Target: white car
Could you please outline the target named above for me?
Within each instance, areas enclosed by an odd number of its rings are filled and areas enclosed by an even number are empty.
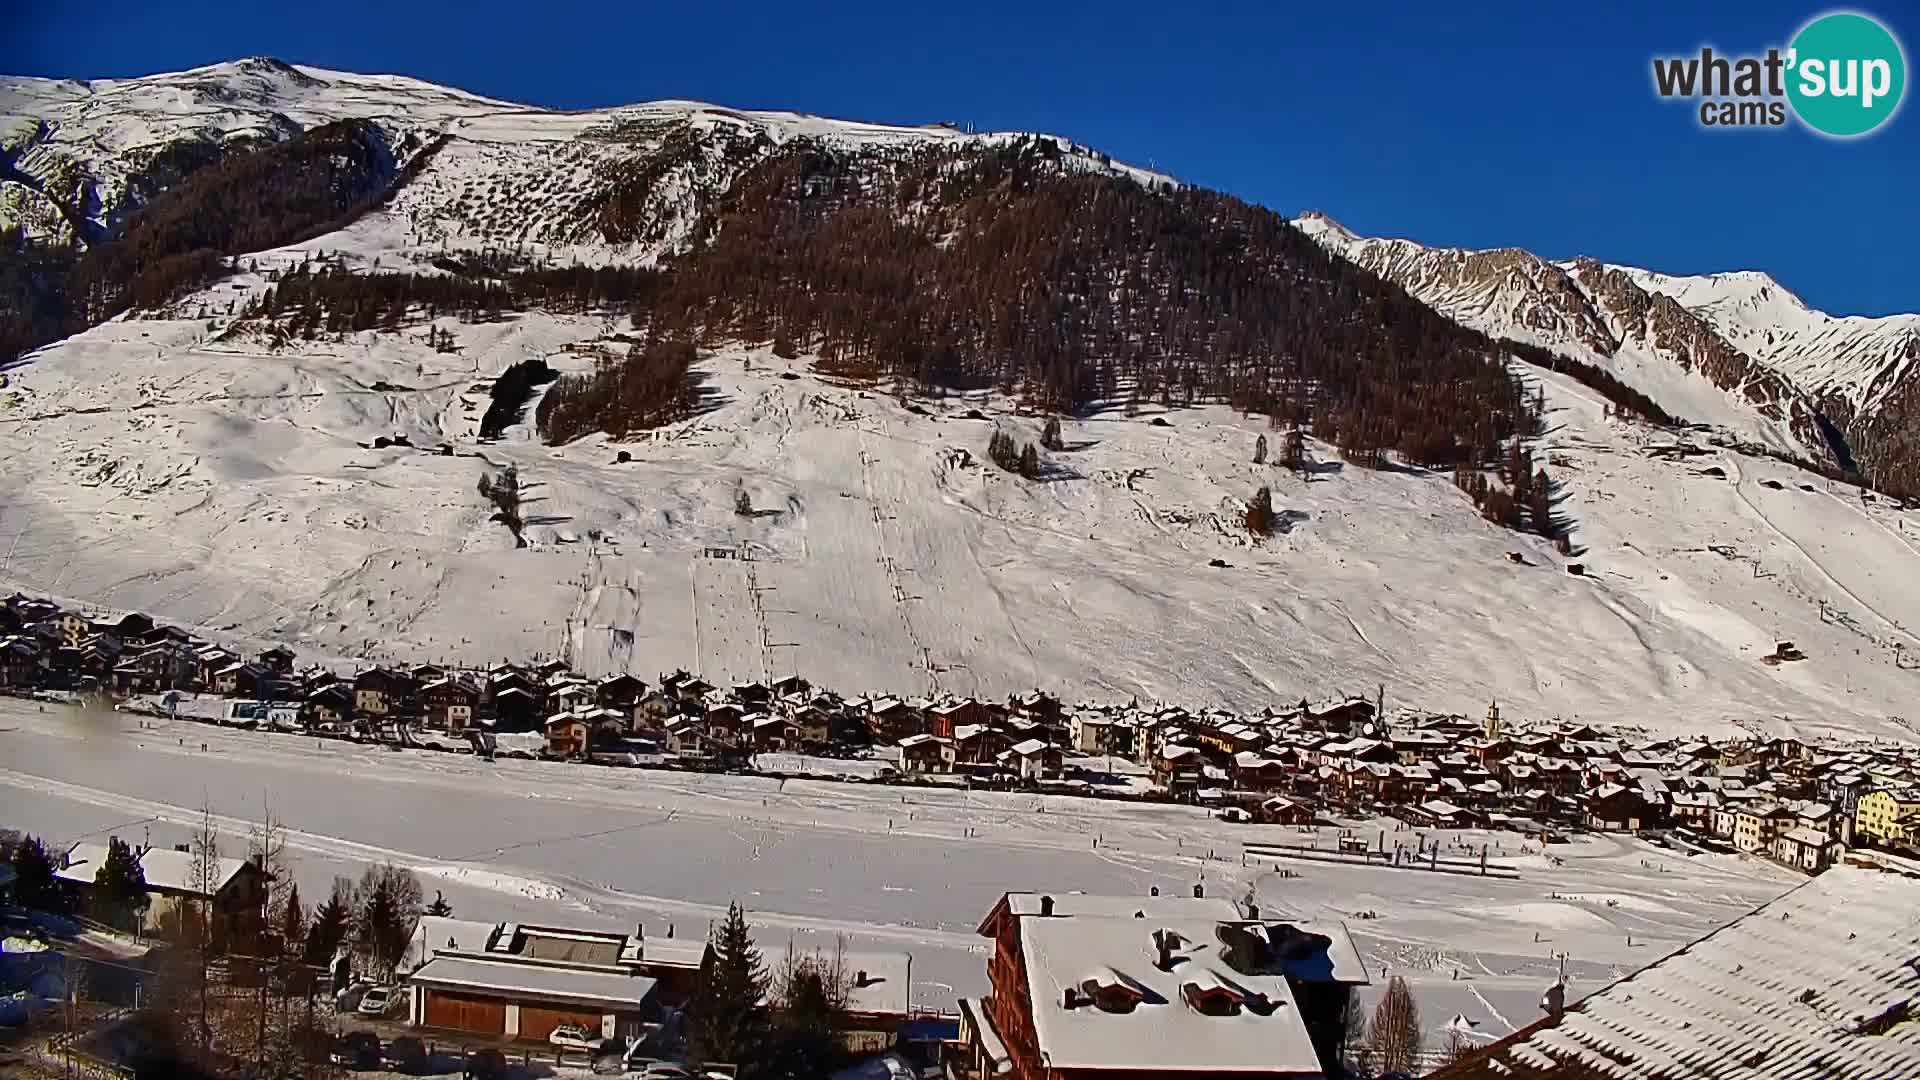
[[[579,1050],[592,1050],[598,1047],[601,1040],[597,1033],[591,1032],[585,1027],[576,1023],[562,1023],[554,1028],[548,1037],[548,1042],[557,1048]]]
[[[368,989],[361,998],[357,1008],[359,1014],[369,1016],[383,1016],[399,1001],[396,988],[389,986],[376,986]]]

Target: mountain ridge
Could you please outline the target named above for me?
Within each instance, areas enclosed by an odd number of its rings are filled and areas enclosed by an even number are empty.
[[[1766,272],[1750,270],[1680,276],[1583,257],[1553,261],[1518,248],[1474,249],[1431,247],[1409,239],[1363,237],[1316,210],[1294,221],[1323,244],[1396,282],[1458,321],[1486,332],[1574,350],[1648,393],[1674,414],[1728,429],[1777,451],[1807,456],[1819,465],[1859,465],[1874,485],[1903,493],[1920,493],[1920,314],[1835,316],[1811,307]],[[1649,362],[1700,372],[1721,396],[1678,382]]]

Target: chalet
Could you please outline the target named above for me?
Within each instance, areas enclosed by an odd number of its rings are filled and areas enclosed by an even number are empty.
[[[261,663],[235,663],[221,669],[215,673],[213,692],[226,696],[239,696],[257,700],[267,700],[282,696],[280,680],[274,670]]]
[[[997,762],[1000,755],[1010,748],[1012,741],[1004,731],[982,725],[974,724],[961,726],[955,729],[954,739],[956,750],[956,761],[963,764],[983,765]]]
[[[904,701],[891,697],[881,697],[871,701],[867,708],[867,722],[873,737],[877,741],[897,743],[901,739],[920,732],[920,720]]]
[[[503,688],[496,686],[491,689],[487,707],[494,729],[499,732],[523,732],[533,730],[539,720],[543,699],[534,689],[523,685],[509,685]]]
[[[422,687],[419,696],[425,725],[456,734],[464,732],[475,722],[481,698],[480,689],[463,677],[453,676],[441,678]]]
[[[731,687],[732,697],[750,711],[764,709],[771,705],[773,698],[772,689],[767,685],[758,681],[735,682]]]
[[[375,667],[357,674],[353,683],[355,712],[362,717],[383,719],[391,716],[408,715],[412,710],[416,687],[409,675],[389,668]]]
[[[1276,796],[1267,799],[1260,803],[1258,817],[1260,821],[1271,824],[1286,825],[1305,825],[1313,823],[1314,815],[1312,807],[1303,802],[1285,797]]]
[[[1074,1080],[1231,1076],[1244,1080],[1340,1075],[1341,1019],[1353,988],[1369,980],[1344,926],[1262,921],[1256,913],[1202,898],[1043,896],[1008,893],[982,923],[979,932],[995,941],[988,965],[990,991],[983,1000],[962,999],[961,1035],[953,1075],[963,1079]]]
[[[759,713],[753,714],[748,725],[749,736],[756,751],[774,751],[797,750],[800,744],[800,729],[791,719],[778,715]]]
[[[123,655],[113,672],[114,689],[123,694],[160,692],[167,690],[191,688],[198,669],[197,659],[184,643],[164,641],[143,646],[138,652]]]
[[[1588,827],[1598,831],[1621,831],[1636,832],[1652,823],[1652,814],[1646,800],[1638,788],[1613,783],[1601,786],[1586,802],[1586,822]]]
[[[1164,747],[1154,759],[1151,766],[1155,781],[1161,787],[1173,794],[1190,794],[1198,789],[1202,779],[1206,761],[1199,748],[1187,745],[1175,744]]]
[[[219,646],[209,644],[194,649],[195,669],[194,682],[196,687],[215,692],[219,672],[241,662],[239,655]]]
[[[927,734],[915,734],[898,741],[901,772],[911,774],[948,773],[953,771],[955,756],[954,741]]]
[[[601,680],[595,688],[595,702],[599,707],[631,715],[646,695],[647,683],[629,674],[622,673]]]
[[[564,758],[583,757],[589,753],[591,740],[591,727],[587,719],[575,712],[556,713],[547,719],[544,725],[547,755]]]
[[[597,697],[594,687],[583,681],[576,680],[550,684],[546,698],[548,710],[556,712],[580,710],[594,705]]]
[[[275,674],[286,675],[293,672],[297,654],[284,646],[276,645],[259,654],[257,661]]]
[[[0,638],[0,686],[19,688],[35,686],[39,682],[44,665],[44,655],[37,644],[30,639],[15,636]]]
[[[1010,770],[1016,773],[1022,781],[1036,782],[1058,776],[1062,767],[1062,755],[1058,748],[1038,739],[1028,739],[1012,746],[1005,752],[1009,757]]]
[[[1310,706],[1305,702],[1301,702],[1301,715],[1304,723],[1322,730],[1345,733],[1370,722],[1375,718],[1376,707],[1374,702],[1362,697],[1349,697],[1337,702],[1319,706]]]
[[[151,902],[142,914],[142,933],[177,928],[183,904],[211,899],[214,916],[213,931],[216,951],[249,948],[258,937],[268,878],[258,865],[238,858],[218,858],[210,864],[199,864],[184,844],[172,849],[136,850]],[[108,845],[80,842],[67,851],[56,877],[68,883],[84,897],[93,887],[98,870],[107,861]]]
[[[812,705],[805,705],[791,713],[791,720],[799,745],[807,750],[816,750],[825,746],[832,740],[832,718],[827,712]]]
[[[797,674],[791,674],[774,680],[771,684],[771,691],[776,698],[803,697],[810,693],[812,687],[810,682]]]
[[[307,693],[300,708],[300,718],[303,724],[309,728],[337,729],[345,727],[353,717],[353,693],[346,683],[335,682],[323,685]]]
[[[932,705],[926,712],[929,733],[944,738],[952,738],[959,727],[980,724],[985,715],[978,702],[972,699],[961,700]]]
[[[1285,762],[1276,758],[1250,751],[1244,751],[1234,756],[1231,773],[1235,786],[1243,790],[1269,792],[1284,790],[1290,785],[1293,769]]]

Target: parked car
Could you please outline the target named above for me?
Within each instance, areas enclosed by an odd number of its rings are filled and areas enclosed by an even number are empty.
[[[548,1037],[548,1042],[555,1047],[566,1049],[589,1051],[597,1049],[600,1044],[600,1036],[578,1023],[561,1023],[552,1030]]]
[[[483,1048],[470,1053],[466,1059],[463,1071],[464,1080],[501,1080],[506,1076],[508,1065],[505,1055],[501,1050],[493,1048]]]
[[[391,1010],[400,1000],[396,987],[391,986],[375,986],[366,990],[360,1000],[356,1010],[359,1014],[367,1016],[382,1016]]]
[[[357,1009],[364,995],[372,986],[371,982],[361,981],[356,981],[336,992],[334,997],[336,1012],[352,1012]]]
[[[416,1075],[426,1072],[429,1057],[426,1045],[421,1039],[413,1036],[402,1036],[389,1043],[385,1052],[385,1060],[400,1072]]]
[[[375,1033],[365,1030],[358,1030],[343,1035],[337,1040],[329,1057],[334,1064],[342,1065],[353,1070],[373,1070],[381,1068],[381,1041]]]

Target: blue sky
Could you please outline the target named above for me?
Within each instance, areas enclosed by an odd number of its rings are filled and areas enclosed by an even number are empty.
[[[981,128],[1055,131],[1133,161],[1294,214],[1320,208],[1357,231],[1450,245],[1526,247],[1554,258],[1583,254],[1680,273],[1762,268],[1817,306],[1843,314],[1920,310],[1920,108],[1911,103],[1874,137],[1843,143],[1799,131],[1713,132],[1699,129],[1689,106],[1655,100],[1648,67],[1652,56],[1779,46],[1824,6],[1757,1],[1675,4],[1640,0],[1574,5],[1487,0],[1474,5],[1213,3],[798,3],[612,4],[393,1],[235,4],[16,1],[0,51],[0,72],[76,77],[130,76],[256,54],[357,71],[397,71],[495,96],[562,108],[671,97],[906,123],[949,119]],[[1920,53],[1920,14],[1911,0],[1880,0],[1861,9],[1889,23],[1912,59]]]

